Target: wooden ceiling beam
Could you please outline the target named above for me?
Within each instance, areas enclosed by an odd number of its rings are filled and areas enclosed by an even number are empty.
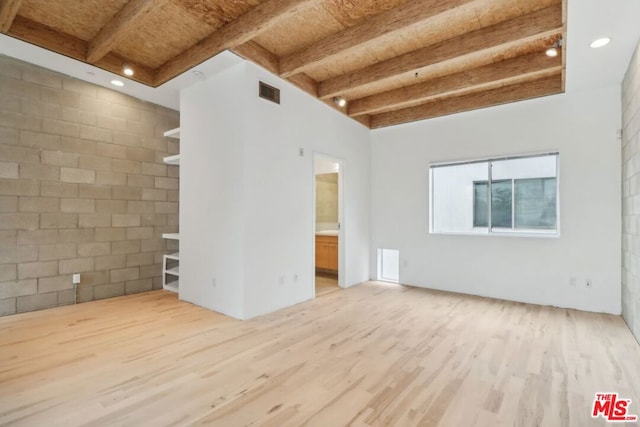
[[[8,32],[16,17],[22,2],[22,0],[0,0],[0,32],[4,33]]]
[[[348,50],[373,42],[377,39],[408,31],[417,26],[426,25],[430,19],[444,12],[471,2],[472,0],[426,0],[421,1],[411,1],[399,7],[373,17],[358,25],[351,27],[325,38],[281,59],[280,64],[280,76],[287,77],[302,72],[322,62],[330,59]]]
[[[445,76],[359,99],[349,101],[349,115],[353,117],[365,114],[373,114],[421,104],[432,98],[464,92],[475,91],[503,86],[507,83],[535,79],[543,76],[560,72],[562,68],[562,60],[561,56],[550,58],[542,52],[533,53]]]
[[[533,39],[562,33],[563,28],[561,4],[553,6],[487,27],[423,48],[372,65],[353,72],[320,82],[319,89],[319,98],[326,99],[343,94],[350,90],[362,88],[373,83],[400,75],[423,71],[433,65],[490,50],[495,50],[505,46],[516,46]]]
[[[85,60],[88,45],[86,41],[80,39],[68,34],[59,32],[49,27],[21,16],[17,16],[12,26],[8,35],[38,46],[43,46],[47,49],[71,58],[81,61]],[[124,77],[148,85],[152,85],[154,75],[153,71],[132,61],[113,54],[108,54],[95,64],[95,66],[122,76],[122,66],[123,62],[127,62],[134,67],[136,72],[134,76],[130,77],[123,76]]]
[[[525,83],[519,83],[481,92],[438,100],[417,106],[374,115],[371,118],[371,125],[372,129],[421,120],[508,103],[561,93],[562,89],[562,77],[560,72],[552,76]]]
[[[319,0],[266,0],[228,24],[222,27],[190,48],[165,63],[157,70],[156,79],[156,85],[160,85],[198,64],[227,49],[232,49],[249,41],[278,23],[299,13],[306,8],[316,3]]]
[[[278,58],[275,54],[253,41],[248,42],[233,48],[233,52],[246,59],[264,68],[274,74],[278,75]],[[302,73],[287,79],[289,81],[312,96],[317,97],[318,93],[318,83],[305,74]]]
[[[87,56],[86,61],[90,63],[96,63],[111,51],[119,44],[126,39],[132,30],[136,28],[145,16],[153,9],[161,7],[170,0],[130,0],[110,21],[106,23],[100,31],[88,44]]]

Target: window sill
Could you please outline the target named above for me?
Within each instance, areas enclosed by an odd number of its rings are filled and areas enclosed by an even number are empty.
[[[470,236],[493,237],[509,237],[532,238],[543,238],[550,239],[548,238],[556,239],[560,238],[560,232],[558,231],[551,232],[529,231],[498,231],[488,232],[484,231],[470,232],[450,232],[430,231],[429,234],[436,235]]]

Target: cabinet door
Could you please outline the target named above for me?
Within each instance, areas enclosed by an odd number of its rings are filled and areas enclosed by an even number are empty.
[[[327,244],[328,248],[327,249],[328,255],[327,253],[328,259],[328,267],[326,268],[333,270],[338,270],[338,246],[337,242],[335,243],[331,243]]]
[[[316,268],[327,269],[329,262],[329,253],[327,244],[323,242],[316,241],[315,250],[315,263]]]

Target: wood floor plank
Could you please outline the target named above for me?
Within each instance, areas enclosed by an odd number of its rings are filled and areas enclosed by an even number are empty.
[[[373,282],[325,294],[314,300],[255,319],[242,322],[177,300],[175,293],[158,291],[0,318],[0,425],[131,426],[241,425],[256,426],[586,426],[603,424],[589,416],[595,392],[615,391],[632,400],[631,412],[640,415],[640,348],[619,316],[536,306]]]

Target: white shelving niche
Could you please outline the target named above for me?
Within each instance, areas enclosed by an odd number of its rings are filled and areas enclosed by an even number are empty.
[[[163,255],[163,289],[178,293],[179,291],[179,252],[167,254]],[[163,158],[164,164],[180,166],[180,154],[169,156]],[[177,128],[164,132],[164,136],[169,138],[180,139],[180,128]],[[165,233],[161,236],[165,239],[178,240],[180,239],[179,233]]]

